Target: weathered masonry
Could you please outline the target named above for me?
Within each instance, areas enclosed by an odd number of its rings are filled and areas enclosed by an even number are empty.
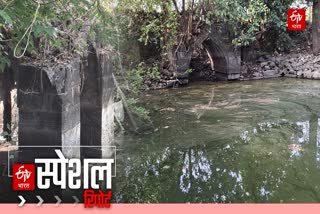
[[[80,73],[81,63],[80,59],[73,59],[73,61],[48,67],[42,67],[30,64],[23,64],[19,66],[18,75],[18,92],[19,124],[19,146],[81,146],[80,145]],[[71,149],[64,147],[62,150],[67,157],[80,157],[80,148],[75,148]]]
[[[113,87],[111,65],[107,55],[104,53],[95,52],[95,54],[91,54],[84,60],[76,57],[69,61],[65,62],[42,66],[34,64],[22,64],[19,66],[17,79],[19,118],[19,146],[62,146],[62,151],[66,157],[73,158],[88,156],[97,158],[108,155],[111,149],[103,152],[98,148],[101,146],[110,146],[113,142]],[[43,153],[45,157],[55,156],[53,149],[36,149],[37,153],[34,152],[36,148],[19,148],[19,151],[25,153],[21,155],[26,160],[29,153],[37,156]],[[80,148],[80,146],[97,146],[97,148]]]
[[[82,149],[82,156],[89,158],[95,157],[99,152],[99,156],[106,157],[110,156],[111,149],[105,146],[110,146],[113,139],[113,122],[114,118],[113,99],[113,93],[114,85],[112,73],[112,66],[111,61],[106,54],[100,53],[91,48],[85,64],[82,70],[82,77],[84,81],[81,86],[81,94],[80,98],[81,112],[80,110],[81,118],[81,145],[90,147]],[[94,146],[102,146],[101,151],[97,151]]]
[[[198,36],[198,39],[206,50],[211,62],[211,68],[214,72],[215,79],[222,80],[236,80],[240,79],[241,57],[240,51],[232,45],[232,40],[234,39],[231,34],[228,25],[221,23],[217,22],[211,25],[211,32],[203,32],[203,35]],[[177,63],[177,73],[178,71],[177,79],[179,80],[179,84],[187,84],[188,82],[189,75],[184,72],[190,68],[192,57],[192,52],[188,50],[184,50],[176,53]]]
[[[212,25],[212,30],[207,39],[203,43],[206,48],[213,59],[214,65],[215,73],[218,79],[225,80],[236,80],[240,78],[240,73],[241,61],[240,52],[234,49],[232,43],[232,38],[230,38],[229,33],[228,26],[223,23],[216,23]]]

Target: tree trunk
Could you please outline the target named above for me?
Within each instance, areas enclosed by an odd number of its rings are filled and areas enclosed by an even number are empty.
[[[313,7],[312,24],[312,41],[313,53],[315,54],[319,54],[320,52],[320,4],[319,0],[314,0],[313,3]]]

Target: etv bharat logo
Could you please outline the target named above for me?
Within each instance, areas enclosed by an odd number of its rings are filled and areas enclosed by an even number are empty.
[[[35,188],[35,169],[34,164],[14,164],[13,169],[13,190],[20,191],[33,191]]]
[[[301,31],[306,29],[306,13],[305,9],[289,9],[288,12],[288,30],[295,31]]]
[[[12,186],[14,191],[31,191],[35,190],[35,184],[37,185],[37,189],[49,189],[51,185],[59,186],[63,189],[79,189],[82,187],[84,190],[84,208],[90,208],[96,207],[103,208],[110,208],[109,200],[111,199],[112,194],[112,190],[110,190],[106,193],[99,189],[101,182],[105,182],[107,189],[111,189],[112,165],[114,163],[114,159],[83,159],[83,167],[80,159],[69,159],[65,158],[61,150],[54,150],[59,158],[55,159],[35,159],[35,163],[42,165],[28,164],[13,164],[13,175]],[[94,191],[98,189],[98,192]]]

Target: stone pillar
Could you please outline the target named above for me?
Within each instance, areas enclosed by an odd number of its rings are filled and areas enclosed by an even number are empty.
[[[87,61],[84,65],[82,74],[84,79],[82,87],[80,100],[81,102],[81,146],[98,146],[95,148],[83,148],[81,151],[82,156],[86,158],[90,158],[111,157],[113,149],[105,148],[100,151],[100,146],[112,146],[113,144],[114,113],[113,106],[113,99],[114,85],[112,73],[112,65],[109,56],[105,53],[100,52],[91,47],[90,53],[88,56]]]
[[[19,66],[18,75],[18,97],[19,119],[19,129],[18,133],[19,139],[19,146],[58,146],[63,146],[62,150],[65,156],[71,158],[80,157],[80,147],[69,148],[64,146],[80,146],[80,71],[81,63],[79,59],[75,59],[70,62],[64,63],[59,63],[42,68],[38,65],[24,64]],[[57,157],[54,153],[53,149],[36,149],[47,158],[52,156]],[[30,150],[31,156],[35,155],[39,156],[34,148]],[[25,159],[27,154],[20,155]]]

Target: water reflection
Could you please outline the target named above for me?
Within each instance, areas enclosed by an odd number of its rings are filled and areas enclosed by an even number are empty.
[[[299,126],[302,131],[302,135],[298,137],[298,143],[308,143],[309,141],[310,125],[309,121],[306,121],[302,122],[296,122],[297,126]]]
[[[205,156],[203,151],[195,151],[194,149],[190,149],[188,152],[184,153],[184,159],[182,169],[182,173],[180,177],[180,188],[182,192],[187,193],[190,191],[192,180],[196,181],[197,180],[204,182],[208,181],[211,177],[212,173],[210,160]],[[201,191],[201,189],[198,190]]]
[[[311,84],[298,80],[282,81],[281,84],[274,81],[265,81],[216,85],[201,85],[173,90],[155,91],[150,93],[145,102],[147,106],[151,111],[155,127],[159,131],[141,136],[129,133],[124,138],[123,150],[121,150],[118,163],[122,161],[122,165],[118,165],[119,175],[115,181],[115,195],[118,202],[174,202],[178,203],[191,202],[283,202],[320,202],[320,121],[318,117],[320,113],[320,99],[314,99],[309,93],[320,90],[320,82]],[[158,111],[174,107],[175,111]],[[295,96],[299,92],[303,92],[303,96]],[[212,92],[214,87],[214,97]],[[160,127],[170,127],[165,129]]]
[[[281,120],[274,122],[264,122],[260,123],[255,127],[240,133],[239,138],[244,144],[230,143],[219,149],[212,150],[204,146],[196,146],[188,148],[166,147],[162,150],[157,152],[141,153],[146,157],[140,156],[138,160],[133,157],[128,156],[124,169],[126,180],[124,189],[131,194],[122,193],[115,196],[119,202],[145,202],[146,200],[150,202],[182,202],[215,202],[219,203],[236,202],[257,202],[274,200],[277,196],[278,190],[287,185],[286,181],[290,172],[293,163],[287,160],[298,160],[297,157],[301,158],[304,150],[302,147],[309,144],[313,124],[308,121],[298,122],[290,122],[287,120]],[[291,130],[294,129],[293,136],[287,141],[285,145],[278,143],[272,145],[269,150],[267,145],[271,135],[280,130]],[[320,119],[318,119],[317,124],[317,161],[320,161]],[[257,151],[253,146],[258,146],[259,142],[256,138],[263,136],[261,143],[261,147],[257,147]],[[240,145],[246,145],[251,148],[249,150]],[[264,147],[265,151],[259,149]],[[179,191],[175,188],[178,187]]]
[[[252,137],[259,134],[259,131],[265,132],[269,131],[273,128],[280,127],[285,125],[289,125],[295,128],[296,130],[292,135],[289,142],[288,147],[291,153],[290,157],[299,157],[305,149],[304,150],[303,145],[310,143],[310,136],[311,132],[310,125],[310,121],[289,122],[287,119],[283,119],[277,122],[267,122],[259,123],[257,127],[253,128],[252,131],[244,130],[246,131],[241,132],[239,136],[241,140],[245,143],[249,143]],[[320,119],[318,117],[315,129],[317,130],[316,137],[316,161],[320,163]],[[265,192],[264,189],[260,191]]]
[[[320,162],[320,118],[318,119],[317,134],[317,139],[316,143],[317,147],[316,146],[317,150],[316,157],[317,162]]]
[[[239,139],[246,145],[250,147],[250,152],[239,144],[228,144],[219,149],[212,150],[204,146],[197,146],[184,149],[180,148],[167,146],[161,151],[147,153],[143,153],[146,157],[140,157],[136,160],[132,157],[128,156],[124,169],[124,173],[127,180],[125,189],[131,193],[128,195],[124,194],[118,195],[119,201],[132,202],[145,202],[147,195],[152,195],[147,199],[151,202],[163,201],[163,202],[175,200],[169,196],[170,192],[175,192],[172,197],[179,198],[186,202],[250,202],[267,201],[271,200],[287,178],[287,169],[290,164],[289,159],[301,157],[303,151],[302,146],[307,145],[310,140],[310,134],[311,130],[309,121],[297,122],[290,122],[287,120],[280,120],[275,122],[264,122],[260,123],[255,127],[244,131],[239,134]],[[280,130],[293,130],[291,139],[285,145],[278,143],[271,145],[270,150],[267,145],[271,139],[270,136]],[[318,119],[317,128],[317,161],[320,161],[320,119]],[[260,148],[258,139],[262,137],[263,135]],[[175,189],[178,182],[179,192]],[[257,147],[257,151],[253,146]],[[178,178],[176,182],[175,177]],[[265,151],[261,150],[262,147]]]
[[[250,143],[251,139],[255,136],[258,136],[262,134],[260,133],[269,133],[271,132],[282,128],[285,126],[289,127],[295,130],[296,131],[292,134],[290,138],[290,142],[288,142],[288,148],[291,154],[290,157],[299,157],[304,149],[302,148],[303,144],[305,144],[309,143],[310,127],[310,123],[309,121],[297,122],[291,122],[286,119],[281,119],[281,120],[274,122],[267,121],[267,122],[258,123],[257,127],[252,128],[252,130],[246,130],[240,133],[239,138],[245,143]],[[271,136],[273,134],[272,133],[269,135]]]

